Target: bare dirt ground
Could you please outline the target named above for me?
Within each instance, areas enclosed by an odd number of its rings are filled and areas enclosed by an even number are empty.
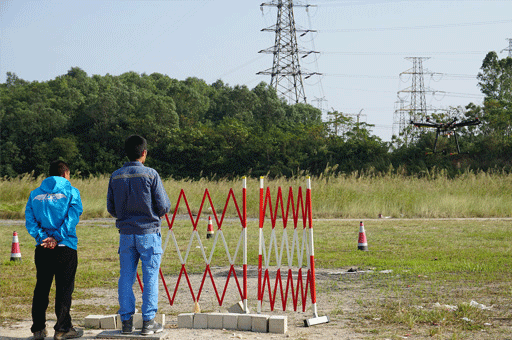
[[[310,327],[304,327],[304,320],[312,318],[312,306],[309,300],[303,313],[300,302],[295,312],[290,296],[285,312],[281,306],[280,293],[277,293],[275,309],[271,312],[267,290],[261,314],[274,315],[286,315],[288,319],[288,330],[286,334],[261,333],[229,330],[195,329],[177,328],[177,314],[194,312],[194,306],[186,280],[182,277],[174,303],[171,307],[165,291],[161,284],[160,313],[166,313],[165,339],[248,339],[352,339],[451,339],[450,334],[441,334],[431,338],[426,329],[415,328],[413,331],[404,326],[397,325],[383,331],[375,320],[364,316],[369,302],[375,303],[386,296],[384,290],[373,285],[369,287],[361,271],[351,272],[349,267],[338,270],[316,270],[318,316],[328,316],[331,322]],[[238,289],[232,277],[229,283],[223,305],[220,307],[210,279],[208,275],[199,301],[202,312],[227,312],[228,308],[239,301]],[[104,314],[105,306],[117,306],[117,291],[113,289],[96,289],[87,292],[90,298],[73,300],[73,306],[85,305],[98,307],[93,314]],[[466,333],[456,339],[512,339],[512,324],[496,320],[485,329]],[[20,322],[0,324],[0,339],[31,339],[30,329],[31,321],[28,319]],[[249,307],[252,314],[256,312],[257,269],[251,267],[248,271],[248,283]],[[225,286],[228,268],[211,268],[220,297]],[[189,279],[193,288],[196,293],[204,275],[190,275]],[[82,339],[94,339],[102,330],[86,329]],[[172,295],[178,277],[166,276],[166,282]],[[84,316],[72,311],[75,326],[82,327]],[[47,325],[49,336],[53,336],[54,316],[47,313],[49,319]],[[139,309],[141,299],[140,290],[135,286],[135,290]],[[394,274],[388,272],[374,273],[383,276]],[[497,309],[499,305],[491,307]]]
[[[182,277],[174,303],[171,307],[165,291],[161,284],[160,291],[159,313],[166,313],[166,335],[163,339],[211,339],[215,338],[228,339],[277,339],[281,338],[302,339],[363,339],[363,335],[354,331],[354,323],[351,316],[357,305],[354,294],[327,293],[319,292],[317,298],[318,316],[328,316],[331,322],[310,327],[304,327],[304,320],[313,318],[312,306],[309,293],[304,313],[299,301],[297,311],[293,311],[293,303],[289,293],[286,311],[282,308],[279,291],[277,294],[274,311],[270,310],[268,289],[265,293],[265,299],[262,309],[262,314],[271,315],[286,315],[288,319],[288,330],[286,334],[278,334],[225,330],[199,329],[189,329],[177,328],[177,314],[194,312],[194,306],[185,277]],[[207,276],[199,302],[202,312],[227,312],[227,309],[240,300],[236,283],[231,276],[222,306],[220,306],[209,276]],[[113,289],[97,289],[86,293],[96,296],[85,300],[73,300],[73,306],[84,304],[97,306],[99,311],[95,314],[103,314],[104,306],[117,305],[117,291]],[[0,325],[0,339],[29,339],[32,335],[30,331],[31,321],[25,320],[20,322]],[[249,306],[251,314],[257,312],[256,304],[257,276],[256,267],[248,270],[248,284]],[[318,290],[321,291],[335,283],[341,271],[317,271]],[[220,298],[226,283],[226,279],[229,269],[223,268],[212,268],[212,272]],[[196,293],[203,278],[202,274],[189,276],[192,287]],[[177,277],[166,277],[166,282],[172,298]],[[101,330],[85,329],[83,339],[94,339]],[[47,312],[49,336],[53,335],[54,316]],[[83,317],[75,316],[72,311],[74,325],[79,327],[83,326]],[[141,301],[140,290],[135,286],[137,301]],[[346,275],[350,275],[355,277],[356,273],[349,273],[345,271]],[[287,282],[283,278],[283,285]],[[272,279],[271,286],[275,285]]]

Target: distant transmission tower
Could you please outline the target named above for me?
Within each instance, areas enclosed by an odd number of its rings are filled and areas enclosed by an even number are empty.
[[[512,39],[510,38],[506,40],[510,41],[509,42],[509,47],[505,49],[502,50],[501,53],[505,51],[508,51],[508,57],[511,57],[512,59]]]
[[[317,108],[322,112],[322,116],[325,111],[323,107],[324,106],[323,103],[325,102],[327,103],[328,101],[325,97],[325,96],[320,98],[316,97],[311,101],[317,102]]]
[[[306,97],[303,82],[303,75],[306,80],[313,75],[319,75],[319,73],[305,73],[301,71],[299,60],[300,55],[306,56],[312,53],[319,53],[314,51],[304,51],[300,49],[297,43],[297,33],[302,33],[301,37],[309,32],[317,32],[314,30],[297,29],[295,25],[293,7],[309,7],[312,5],[296,4],[295,6],[293,0],[273,0],[269,3],[262,3],[261,7],[263,11],[263,6],[272,6],[277,7],[277,21],[275,25],[261,30],[275,33],[275,42],[274,46],[258,52],[273,54],[273,64],[272,68],[256,73],[260,75],[271,75],[271,79],[270,86],[276,89],[276,92],[290,103],[306,103]]]
[[[399,105],[398,106],[395,110],[394,118],[393,123],[393,128],[392,133],[397,136],[403,133],[409,122],[407,120],[405,106],[405,100],[399,97],[395,105]]]
[[[399,134],[403,134],[410,120],[421,120],[425,118],[429,109],[426,104],[426,93],[434,94],[436,92],[430,89],[426,89],[424,85],[424,74],[432,75],[432,72],[424,72],[422,63],[422,61],[430,58],[420,57],[406,57],[405,59],[411,60],[413,64],[412,68],[401,73],[400,76],[407,74],[411,75],[411,86],[397,92],[397,95],[399,99],[399,106],[395,113],[394,124],[398,124],[398,128]],[[399,96],[404,93],[409,95],[409,102]]]

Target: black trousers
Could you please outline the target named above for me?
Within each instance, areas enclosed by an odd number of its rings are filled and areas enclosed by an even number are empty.
[[[70,311],[76,271],[78,262],[77,257],[77,251],[68,247],[60,247],[58,246],[53,249],[48,249],[38,245],[35,250],[35,262],[37,273],[37,280],[34,292],[32,307],[32,317],[33,323],[31,330],[33,333],[44,329],[46,325],[46,312],[49,302],[49,295],[54,276],[55,278],[56,293],[55,300],[55,312],[57,321],[54,327],[55,331],[60,331],[67,332],[72,326]]]

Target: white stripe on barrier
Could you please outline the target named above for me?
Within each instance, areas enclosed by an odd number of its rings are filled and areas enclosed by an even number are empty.
[[[220,223],[207,188],[205,191],[201,205],[196,219],[194,219],[185,194],[182,189],[176,204],[172,221],[168,221],[170,216],[166,215],[168,229],[163,248],[163,257],[165,254],[171,237],[177,253],[181,266],[174,291],[171,297],[161,269],[160,274],[170,303],[172,306],[183,274],[185,277],[192,297],[197,307],[207,273],[210,276],[214,290],[220,305],[221,305],[228,287],[230,277],[233,276],[236,281],[240,295],[244,303],[244,310],[248,312],[247,303],[247,232],[246,228],[247,224],[246,203],[246,181],[244,177],[243,182],[243,209],[241,214],[232,189],[231,188],[228,195],[220,221]],[[231,198],[232,199],[241,221],[242,230],[238,240],[233,257],[221,227],[224,217],[226,211]],[[216,247],[219,242],[219,237],[221,238],[227,257],[230,267],[230,271],[224,285],[224,292],[220,298],[215,281],[210,269],[210,265],[213,260]],[[208,255],[197,228],[203,206],[207,197],[217,224],[218,230],[213,241],[212,247]],[[187,208],[193,228],[189,238],[186,250],[183,252],[180,248],[173,226],[182,197]],[[201,253],[205,264],[205,269],[199,290],[195,294],[187,273],[186,265],[194,242],[199,245],[195,248],[200,248]],[[240,283],[234,267],[237,259],[241,247],[243,255],[243,263],[241,264],[243,271],[243,292],[240,287]],[[141,290],[143,289],[138,273],[137,276]]]
[[[308,176],[307,187],[304,198],[302,190],[300,187],[295,201],[291,187],[286,201],[283,197],[281,188],[278,189],[277,198],[273,207],[269,187],[264,193],[263,184],[263,179],[260,179],[260,189],[259,258],[258,271],[258,313],[261,313],[264,296],[267,290],[272,311],[277,300],[278,289],[280,289],[281,301],[285,310],[289,292],[291,295],[295,311],[300,301],[304,312],[306,307],[307,296],[310,295],[314,315],[317,316],[316,292],[314,261],[314,243],[312,222],[311,195],[311,182]],[[272,225],[267,245],[263,230],[265,216],[268,208]],[[277,235],[276,225],[279,206],[281,209],[281,219],[283,223],[282,239],[279,246]],[[290,245],[290,238],[287,228],[290,209],[292,210],[292,217],[294,224],[294,229]],[[270,276],[271,265],[278,268],[272,283]],[[281,277],[281,267],[284,263],[288,273]],[[300,234],[298,223],[302,219],[302,233]],[[298,268],[298,272],[293,276],[293,268]],[[307,268],[307,275],[301,273]]]

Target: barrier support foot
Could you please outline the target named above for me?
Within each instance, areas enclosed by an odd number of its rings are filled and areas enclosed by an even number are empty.
[[[318,315],[315,315],[313,318],[307,319],[304,320],[304,326],[307,327],[308,327],[320,324],[328,323],[330,320],[328,316],[324,316],[318,317]]]

